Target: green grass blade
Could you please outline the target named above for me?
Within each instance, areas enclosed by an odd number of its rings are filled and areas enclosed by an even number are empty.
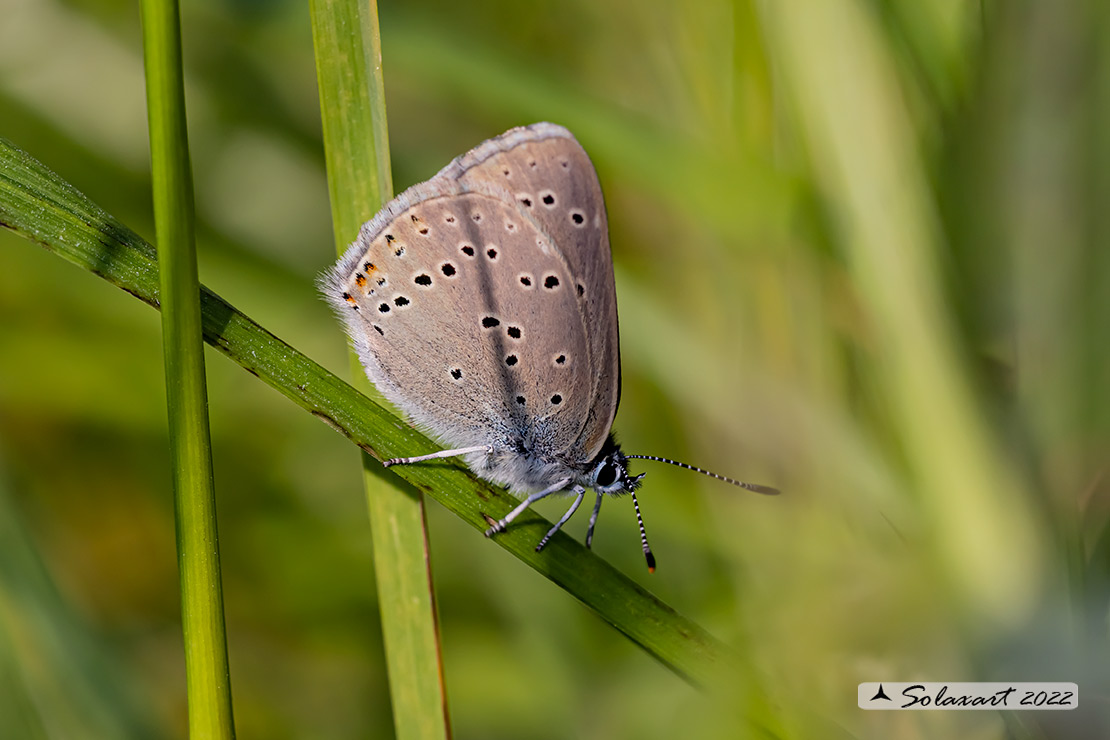
[[[903,434],[908,466],[938,537],[932,543],[937,559],[951,576],[954,594],[972,613],[1001,625],[1012,620],[1018,606],[1033,593],[1027,584],[1037,577],[1045,546],[1036,527],[1029,492],[1004,459],[1001,445],[987,424],[944,300],[937,257],[943,237],[914,134],[911,114],[902,103],[880,34],[854,2],[820,3],[820,12],[800,2],[769,5],[768,17],[784,52],[784,77],[797,100],[818,179],[844,239],[848,262],[864,304],[876,321],[874,329],[888,355],[875,376]]]
[[[377,587],[395,728],[398,738],[448,738],[450,730],[427,532],[423,492],[384,472],[379,462],[363,452],[364,483],[371,527]],[[392,194],[376,3],[359,0],[315,0],[310,3],[334,235],[337,253],[341,255],[360,228]],[[352,373],[357,387],[370,389],[357,358],[352,356]]]
[[[150,133],[155,224],[159,247],[160,287],[170,442],[174,482],[175,513],[188,702],[189,734],[195,738],[233,738],[234,732],[220,572],[213,475],[195,242],[193,190],[187,140],[178,4],[173,0],[143,0],[142,10],[148,114]]]
[[[392,193],[376,4],[358,0],[314,0],[310,3],[330,198],[337,250],[340,254],[355,237],[360,226],[372,217]]]
[[[518,518],[518,524],[493,541],[567,591],[673,671],[698,686],[725,685],[736,694],[760,689],[741,680],[720,682],[721,674],[740,670],[741,659],[701,627],[682,616],[566,534],[558,534],[541,555],[534,551],[535,543],[551,522],[530,511]],[[159,304],[155,260],[150,246],[32,158],[0,138],[0,223],[82,268],[91,271],[156,308]],[[417,431],[202,287],[201,302],[205,340],[238,364],[311,413],[324,420],[378,459],[435,451],[436,447]],[[518,502],[508,492],[484,483],[449,460],[438,464],[400,467],[396,472],[481,532],[487,527],[483,513],[499,518]]]

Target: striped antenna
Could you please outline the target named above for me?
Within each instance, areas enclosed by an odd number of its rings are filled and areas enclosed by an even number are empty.
[[[656,562],[647,539],[645,529],[637,499],[634,490],[629,490],[631,496],[639,526],[642,547],[647,563],[649,573],[654,573]]]
[[[778,495],[781,491],[772,487],[744,482],[684,463],[661,457],[646,455],[625,455],[625,458],[650,460],[669,464],[693,471],[754,492],[766,495]],[[644,541],[646,549],[646,538]]]

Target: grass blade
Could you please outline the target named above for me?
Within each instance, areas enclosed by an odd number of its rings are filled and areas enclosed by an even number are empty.
[[[175,514],[188,699],[189,733],[191,737],[232,738],[234,733],[220,571],[213,475],[195,242],[193,190],[187,140],[178,4],[173,0],[143,0],[142,9],[148,113],[150,133],[155,224],[159,247],[160,288],[170,441],[174,481]]]
[[[915,140],[909,111],[902,105],[880,35],[855,2],[824,4],[819,14],[800,2],[776,4],[768,14],[784,52],[786,79],[805,114],[801,117],[820,183],[835,214],[836,227],[843,233],[848,262],[883,347],[891,348],[876,377],[904,435],[909,466],[939,537],[932,543],[938,559],[951,575],[956,594],[974,614],[1005,624],[1022,610],[1014,608],[1032,593],[1027,584],[1038,576],[1044,546],[1035,527],[1029,492],[1005,462],[1001,448],[987,423],[944,302],[937,258],[942,237],[934,204]]]
[[[427,531],[423,493],[392,475],[384,474],[380,463],[363,452],[363,477],[373,537],[374,560],[395,730],[398,738],[449,737],[450,731]],[[359,0],[313,0],[311,10],[333,227],[338,255],[342,253],[361,227],[392,194],[376,3]],[[352,356],[352,372],[357,387],[369,389],[357,357]]]

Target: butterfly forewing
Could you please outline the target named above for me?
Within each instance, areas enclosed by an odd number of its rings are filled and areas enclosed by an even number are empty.
[[[374,232],[364,231],[341,285],[331,288],[368,372],[382,393],[448,446],[515,443],[544,454],[566,448],[578,436],[589,398],[573,389],[590,385],[586,335],[578,315],[572,276],[560,253],[507,202],[474,192],[434,196],[428,197],[403,208]],[[551,322],[551,316],[572,318]]]
[[[566,129],[550,124],[539,124],[513,130],[470,151],[443,170],[440,175],[454,178],[467,190],[494,194],[503,199],[511,199],[562,254],[573,276],[575,296],[587,333],[592,373],[585,407],[587,411],[575,441],[563,452],[569,460],[591,460],[596,456],[609,433],[619,403],[620,373],[617,310],[605,207],[596,171],[584,150]]]
[[[344,320],[369,376],[383,394],[447,446],[517,445],[512,452],[557,458],[580,469],[597,455],[609,432],[619,399],[619,356],[615,296],[604,205],[595,170],[581,147],[565,129],[548,123],[508,131],[459,157],[430,180],[403,192],[365,225],[347,253],[324,278],[323,289]]]

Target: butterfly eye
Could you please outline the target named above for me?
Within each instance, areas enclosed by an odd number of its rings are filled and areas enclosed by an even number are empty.
[[[605,462],[601,467],[597,474],[596,485],[602,487],[607,487],[611,485],[616,481],[618,472],[615,466]]]

